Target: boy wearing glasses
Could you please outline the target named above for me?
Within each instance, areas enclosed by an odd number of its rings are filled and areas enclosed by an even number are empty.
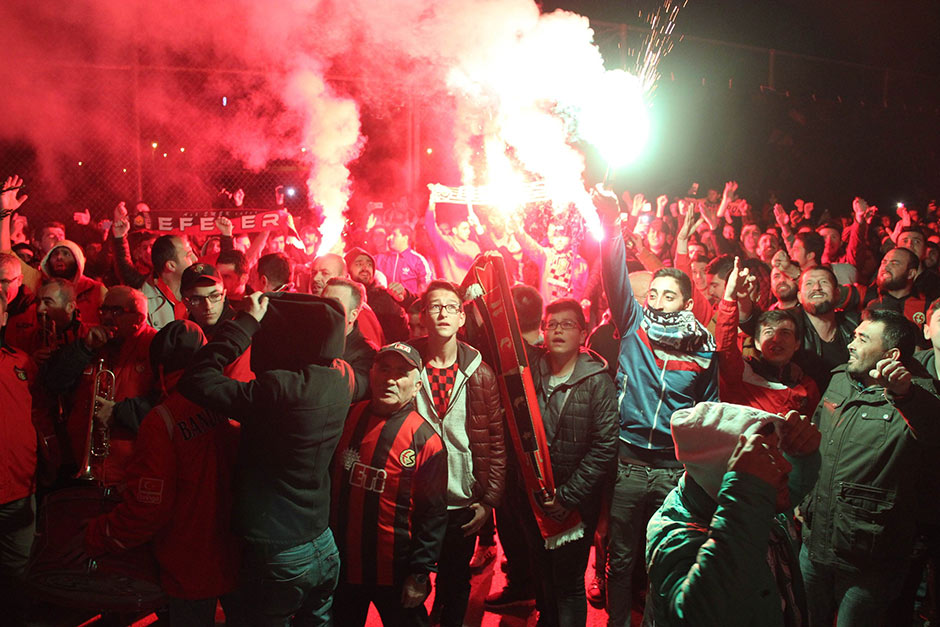
[[[421,385],[416,399],[417,411],[442,436],[447,454],[448,475],[446,496],[448,520],[436,583],[437,591],[435,603],[440,609],[440,626],[445,627],[461,627],[470,594],[470,561],[474,551],[477,533],[501,499],[505,480],[506,457],[503,433],[503,410],[495,374],[476,349],[456,338],[466,319],[458,287],[446,281],[432,281],[423,297],[421,319],[429,335],[410,342],[420,353],[424,366],[421,373]]]
[[[207,338],[212,339],[222,322],[233,319],[237,313],[226,298],[226,290],[221,276],[213,265],[203,263],[197,263],[185,268],[181,278],[180,289],[183,301],[189,314],[189,318],[199,326]],[[251,381],[254,377],[250,367],[251,348],[250,346],[224,369],[225,375],[237,381]]]
[[[602,488],[616,458],[619,428],[614,386],[607,372],[607,363],[601,356],[582,346],[588,335],[583,311],[577,301],[567,298],[557,300],[548,305],[542,327],[546,350],[533,365],[533,376],[549,448],[556,489],[551,499],[542,505],[545,513],[562,521],[571,510],[577,510],[586,526],[583,537],[550,550],[545,549],[534,515],[525,507],[526,536],[538,581],[536,595],[540,626],[573,626],[585,624],[587,611],[584,583],[584,575],[600,508]]]

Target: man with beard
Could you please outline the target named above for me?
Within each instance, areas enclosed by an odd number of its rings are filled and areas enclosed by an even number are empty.
[[[614,323],[620,336],[617,379],[620,431],[619,458],[610,511],[607,589],[608,627],[624,627],[630,624],[632,575],[637,562],[636,552],[645,537],[647,522],[666,496],[677,484],[682,473],[682,465],[676,460],[668,418],[677,410],[690,407],[701,401],[718,401],[718,367],[714,338],[693,314],[692,284],[688,276],[678,269],[662,268],[655,273],[647,294],[645,306],[635,300],[627,272],[624,245],[619,223],[620,207],[615,195],[599,191],[593,196],[599,217],[607,235],[601,245],[602,273]]]
[[[922,328],[925,318],[925,310],[928,303],[923,296],[916,291],[914,285],[920,262],[916,254],[907,248],[896,247],[888,251],[883,258],[876,276],[877,291],[869,289],[864,302],[866,308],[888,309],[899,312]]]
[[[757,252],[757,256],[765,263],[771,265],[772,260],[777,251],[781,250],[781,246],[779,237],[775,233],[769,232],[762,233],[758,239]]]
[[[831,370],[848,359],[848,345],[852,338],[853,332],[859,321],[858,314],[835,309],[839,290],[837,276],[826,266],[817,266],[803,272],[800,277],[799,302],[803,309],[803,338],[802,349],[793,360],[818,383],[821,390],[828,384]]]
[[[366,291],[367,301],[375,314],[381,326],[387,341],[392,342],[403,341],[408,338],[408,319],[405,310],[400,303],[402,299],[378,283],[375,278],[375,261],[371,254],[361,248],[354,248],[345,255],[345,261],[351,279],[363,285]]]
[[[925,233],[918,226],[908,226],[902,228],[896,242],[897,246],[911,250],[919,259],[917,274],[914,281],[914,288],[919,293],[924,296],[928,303],[940,297],[940,275],[935,271],[930,271],[927,267],[926,261],[928,256],[928,245]]]
[[[801,506],[805,521],[800,559],[806,586],[811,626],[831,626],[837,613],[839,625],[905,624],[911,616],[887,616],[887,608],[900,591],[912,552],[920,503],[926,495],[919,490],[928,456],[940,441],[940,400],[933,379],[913,376],[910,369],[917,333],[915,326],[896,311],[877,310],[867,312],[866,318],[855,330],[847,362],[836,370],[813,419],[822,433],[822,463],[817,484]]]
[[[69,240],[62,240],[56,244],[42,260],[40,267],[45,277],[50,278],[62,278],[68,280],[73,284],[76,294],[76,302],[82,320],[87,324],[95,324],[99,321],[98,310],[102,303],[108,290],[101,282],[84,275],[85,258],[81,246]]]
[[[774,267],[771,272],[771,293],[778,300],[770,306],[772,310],[778,310],[791,309],[799,306],[798,293],[799,290],[797,280],[799,275],[794,266],[791,265],[786,268]]]
[[[331,298],[340,302],[345,310],[345,348],[342,359],[351,365],[355,374],[355,385],[352,401],[357,402],[366,398],[369,392],[369,375],[378,348],[363,336],[359,328],[358,322],[365,296],[365,290],[361,284],[343,277],[332,277],[328,282],[321,294],[323,298]]]
[[[346,263],[342,257],[336,254],[328,253],[316,258],[313,262],[311,268],[311,293],[316,296],[322,296],[322,292],[330,279],[335,277],[348,278]],[[363,335],[375,346],[384,346],[385,335],[375,313],[364,300],[358,316],[358,325]]]
[[[104,360],[104,366],[115,373],[113,401],[101,400],[94,419],[105,425],[111,425],[111,452],[102,462],[96,477],[106,484],[113,485],[123,480],[125,468],[132,455],[133,443],[139,423],[159,400],[154,394],[154,379],[149,358],[149,347],[156,330],[147,323],[147,300],[141,291],[125,286],[115,286],[108,293],[99,311],[101,325],[91,326],[83,337],[67,345],[51,356],[40,375],[51,393],[63,395],[69,417],[67,423],[74,459],[79,465],[85,453],[90,405],[92,401],[92,374],[99,360]]]

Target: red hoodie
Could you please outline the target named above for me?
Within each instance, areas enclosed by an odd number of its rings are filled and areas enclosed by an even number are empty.
[[[136,444],[134,461],[129,465],[124,501],[109,513],[90,521],[85,536],[85,551],[94,556],[135,546],[152,540],[155,555],[160,565],[162,586],[170,596],[183,599],[207,599],[230,592],[236,587],[242,542],[231,530],[232,478],[237,451],[239,427],[224,416],[203,408],[173,392],[164,403],[149,413],[141,425]]]

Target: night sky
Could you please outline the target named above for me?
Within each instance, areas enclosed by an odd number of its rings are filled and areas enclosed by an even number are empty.
[[[691,0],[678,14],[676,33],[814,55],[876,66],[910,70],[940,76],[940,3],[935,0],[858,0],[835,2],[831,0]],[[653,0],[562,0],[543,2],[544,9],[564,8],[597,20],[635,24],[638,10],[654,11],[658,4]]]

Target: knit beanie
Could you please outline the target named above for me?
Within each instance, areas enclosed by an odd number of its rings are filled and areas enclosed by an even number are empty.
[[[727,403],[701,402],[691,408],[677,410],[671,416],[671,429],[675,447],[677,460],[684,464],[688,473],[713,499],[717,500],[717,496],[731,456],[737,446],[740,435],[750,436],[767,423],[774,424],[779,434],[779,426],[785,419],[781,416],[750,407]]]

